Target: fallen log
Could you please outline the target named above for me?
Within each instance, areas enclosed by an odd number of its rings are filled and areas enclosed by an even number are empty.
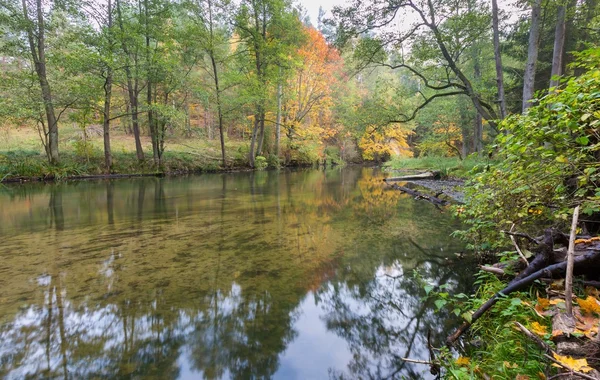
[[[548,266],[517,281],[513,281],[504,289],[493,296],[485,303],[481,307],[475,311],[471,317],[471,322],[465,322],[452,334],[447,339],[447,344],[451,345],[475,322],[488,310],[497,302],[499,298],[524,288],[543,276],[552,276],[565,271],[567,266],[567,261]],[[590,263],[600,258],[600,251],[594,251],[594,252],[579,256],[574,259],[574,264],[575,268],[581,267]]]
[[[439,179],[440,177],[440,172],[438,171],[429,171],[427,172],[397,177],[393,177],[385,178],[384,180],[385,182],[404,181],[412,180],[427,179]]]
[[[426,200],[434,204],[444,206],[449,204],[449,202],[434,196],[428,195],[424,193],[409,188],[404,186],[400,186],[396,184],[392,184],[392,188],[414,196],[420,199]]]

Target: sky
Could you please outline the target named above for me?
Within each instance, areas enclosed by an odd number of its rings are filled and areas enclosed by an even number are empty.
[[[347,4],[348,0],[295,0],[306,9],[312,23],[315,28],[317,24],[318,12],[320,6],[327,12],[325,17],[330,17],[331,15],[330,11],[334,6]],[[519,10],[513,5],[517,0],[498,0],[499,8],[511,13],[511,16],[509,20],[516,20],[522,11]]]

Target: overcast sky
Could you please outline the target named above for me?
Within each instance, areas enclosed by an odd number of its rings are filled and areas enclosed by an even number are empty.
[[[342,0],[295,0],[300,4],[306,9],[310,18],[312,24],[316,27],[317,25],[318,12],[320,5],[327,12],[325,17],[330,17],[331,15],[330,11],[334,6],[339,5],[343,5],[349,2],[348,1]],[[511,13],[511,19],[515,21],[518,18],[520,10],[519,10],[512,5],[517,1],[515,0],[498,0],[499,8],[503,9]]]

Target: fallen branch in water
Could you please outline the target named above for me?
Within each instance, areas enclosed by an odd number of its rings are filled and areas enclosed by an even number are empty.
[[[440,177],[440,172],[438,171],[432,171],[428,172],[420,173],[416,174],[408,175],[397,177],[393,177],[385,178],[384,180],[385,182],[400,181],[406,181],[420,179],[439,179]]]
[[[404,186],[400,186],[396,184],[390,185],[395,189],[414,196],[418,198],[419,199],[423,199],[428,201],[434,204],[444,206],[449,204],[449,202],[445,200],[432,196],[423,193],[409,188]]]

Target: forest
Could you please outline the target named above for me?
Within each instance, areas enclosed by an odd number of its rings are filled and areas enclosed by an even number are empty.
[[[497,1],[409,1],[391,5],[386,1],[358,2],[326,12],[321,8],[317,20],[310,20],[302,5],[282,0],[240,1],[143,0],[79,1],[8,0],[0,8],[0,65],[0,117],[2,132],[2,177],[62,177],[92,173],[175,172],[229,169],[236,166],[256,168],[389,160],[411,157],[454,157],[461,162],[476,152],[479,156],[501,131],[498,124],[508,115],[521,113],[533,104],[534,94],[556,86],[559,76],[580,75],[584,68],[572,64],[596,40],[596,1],[547,2],[529,1],[498,5]]]
[[[194,234],[179,232],[179,218],[196,200],[209,210],[203,220],[181,218],[197,231],[208,232],[219,203],[221,241],[208,247],[193,241],[194,254],[172,246],[163,269],[205,250],[218,253],[214,271],[206,270],[205,278],[220,271],[226,229],[246,245],[256,262],[240,259],[239,244],[227,252],[239,266],[210,297],[239,298],[250,288],[265,321],[270,310],[278,310],[285,321],[284,340],[268,341],[276,348],[260,367],[265,378],[277,373],[279,356],[294,339],[292,315],[307,295],[332,294],[330,329],[362,343],[375,331],[347,331],[349,314],[356,320],[368,319],[345,304],[347,293],[358,292],[361,299],[371,291],[392,297],[395,289],[420,295],[409,300],[418,312],[410,319],[401,307],[370,297],[371,312],[393,319],[402,314],[407,320],[436,319],[425,328],[417,324],[406,351],[408,355],[417,338],[430,359],[402,357],[391,346],[401,341],[390,326],[377,327],[387,332],[384,350],[377,346],[367,356],[381,361],[369,368],[358,344],[351,373],[379,379],[383,368],[396,379],[404,365],[429,365],[433,374],[455,379],[486,378],[600,378],[600,291],[600,3],[596,0],[353,0],[328,10],[321,8],[313,21],[304,3],[281,0],[1,0],[0,15],[0,183],[70,179],[135,175],[155,176],[245,170],[248,176],[206,180],[211,198],[191,197],[197,186],[181,177],[166,187],[187,197],[187,206],[166,196],[162,177],[139,183],[137,192],[123,186],[123,199],[116,196],[112,181],[91,186],[78,207],[64,203],[74,219],[93,201],[106,206],[108,225],[114,229],[115,214],[127,224],[137,209],[137,233],[122,235],[122,241],[147,234],[160,246]],[[435,268],[443,268],[443,277],[413,265],[411,278],[393,260],[400,246],[407,262],[437,249],[434,243],[424,249],[408,235],[421,237],[444,217],[449,213],[463,221],[452,235],[461,239],[482,270],[460,275],[469,281],[454,280],[449,266],[467,255],[435,256]],[[385,174],[352,164],[382,165],[386,171],[431,169],[446,179],[463,181],[464,203],[445,200],[428,209],[403,202],[432,200],[417,194],[416,200],[381,183]],[[6,188],[10,202],[28,200],[2,209],[14,224],[51,220],[35,242],[64,235],[63,194],[53,186],[48,197]],[[281,259],[258,259],[275,251],[303,268],[296,285],[272,300],[282,311],[264,300],[271,289],[256,291],[257,278],[287,285]],[[258,170],[288,167],[344,167],[348,172],[319,171],[308,174]],[[243,205],[244,216],[256,221],[231,230],[240,211],[225,201],[225,192]],[[137,284],[150,277],[134,270],[126,296],[135,299]],[[346,247],[348,220],[355,224],[350,241],[368,233],[369,242]],[[142,218],[148,184],[154,185],[154,209]],[[352,264],[382,252],[385,256],[354,267],[365,280],[354,282]],[[19,275],[19,286],[30,287],[35,264]],[[50,315],[62,293],[51,286],[48,294]],[[157,288],[169,289],[170,277],[151,267],[147,271],[161,276]],[[336,249],[322,239],[335,225]],[[344,285],[322,285],[339,276],[349,276]],[[14,295],[10,314],[18,315],[21,299]],[[60,271],[54,266],[49,284],[62,281]],[[99,251],[110,246],[113,230],[108,230]],[[240,338],[240,357],[254,351]],[[455,316],[462,325],[449,336],[447,331]],[[309,223],[297,215],[310,211],[317,224]],[[282,233],[286,206],[289,210],[288,234]],[[153,319],[152,294],[144,304]],[[90,232],[77,233],[85,247]],[[392,357],[388,363],[376,356],[384,351]],[[302,238],[316,247],[300,250]],[[393,216],[411,220],[401,227]],[[64,251],[53,239],[57,258]],[[249,366],[238,373],[257,375]],[[444,245],[451,238],[436,231]],[[69,374],[65,347],[63,372]],[[232,369],[242,361],[227,358]],[[222,368],[209,378],[225,377]],[[443,232],[455,226],[444,220]],[[165,298],[163,309],[175,312]],[[412,225],[425,216],[427,225]],[[21,257],[10,257],[16,269]],[[438,341],[447,334],[446,346]]]

